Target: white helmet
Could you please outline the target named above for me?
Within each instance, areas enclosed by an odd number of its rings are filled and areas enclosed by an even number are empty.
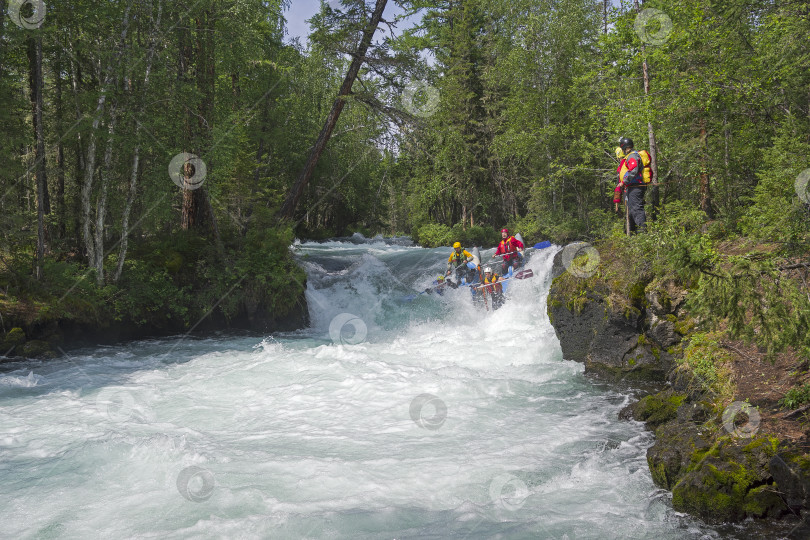
[[[488,266],[486,266],[484,271],[486,275],[492,273],[492,268]]]

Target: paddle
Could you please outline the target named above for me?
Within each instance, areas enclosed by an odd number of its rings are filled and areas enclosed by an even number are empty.
[[[531,278],[533,277],[533,272],[531,269],[527,269],[516,273],[511,277],[508,277],[501,279],[496,282],[488,284],[478,285],[474,288],[478,289],[482,289],[486,287],[507,281],[511,279],[519,279],[519,280]]]
[[[435,290],[439,289],[439,288],[444,286],[444,284],[431,287],[426,289],[417,294],[409,295],[402,298],[401,301],[406,302],[410,302],[414,300],[423,294],[431,294]]]
[[[509,255],[513,255],[517,253],[520,254],[525,254],[523,255],[517,255],[519,256],[523,256],[528,252],[536,248],[534,247],[528,247],[530,248],[525,248],[522,252],[518,252],[518,251],[507,254],[494,256],[492,258],[487,264],[491,263],[492,262],[496,260],[494,259],[502,259],[504,256]]]

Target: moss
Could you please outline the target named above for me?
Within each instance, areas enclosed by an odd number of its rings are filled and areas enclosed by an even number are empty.
[[[705,518],[725,520],[736,520],[744,517],[744,502],[747,492],[756,478],[746,467],[734,462],[723,462],[721,468],[712,463],[701,460],[699,469],[686,476],[673,489],[673,505],[676,509],[693,512]]]
[[[747,517],[777,517],[788,510],[774,486],[764,485],[761,469],[763,458],[775,455],[779,440],[773,437],[760,437],[743,447],[742,454],[726,451],[733,448],[734,439],[728,435],[717,439],[711,448],[701,449],[696,448],[690,457],[690,463],[684,474],[673,488],[673,505],[677,510],[690,512],[707,519],[726,521],[737,520]],[[742,462],[730,459],[735,455],[742,458]]]
[[[674,322],[674,331],[681,335],[685,336],[689,334],[695,327],[695,321],[691,317],[683,320],[678,321]]]
[[[668,293],[665,289],[660,289],[658,298],[661,305],[665,312],[671,311],[672,307],[672,302],[670,297]]]
[[[810,475],[810,454],[806,454],[804,455],[795,457],[789,461],[797,466],[805,475]]]
[[[644,334],[640,334],[638,338],[638,344],[640,345],[644,345],[648,344],[648,341],[645,335]]]
[[[641,311],[635,307],[629,306],[623,311],[623,315],[627,320],[632,319],[640,317]]]
[[[632,305],[638,308],[642,308],[646,307],[647,303],[645,295],[645,291],[646,283],[643,281],[636,281],[630,288],[628,296],[630,301]]]
[[[670,391],[665,391],[657,394],[646,396],[639,401],[634,407],[634,417],[639,420],[648,422],[649,427],[653,428],[677,417],[677,410],[687,397],[683,394],[677,394]]]
[[[760,518],[767,517],[777,517],[787,510],[787,508],[774,486],[765,485],[751,489],[745,497],[742,508],[746,516],[750,516]]]
[[[664,463],[660,462],[655,465],[651,463],[648,457],[648,463],[652,478],[655,484],[659,486],[668,486],[670,480],[667,475],[667,469]]]
[[[779,439],[772,437],[759,437],[743,447],[743,452],[747,454],[751,454],[758,450],[763,449],[769,457],[771,457],[776,454],[777,448],[779,444]]]
[[[22,355],[28,357],[54,357],[55,355],[53,352],[49,343],[41,340],[30,340],[22,348]]]
[[[657,361],[660,361],[660,349],[652,345],[651,349],[651,353]]]
[[[668,321],[674,323],[676,323],[678,319],[677,318],[676,316],[671,314],[667,314],[664,318]]]
[[[628,360],[628,365],[632,367],[634,367],[636,364],[637,363],[636,360],[631,358],[631,359]]]
[[[1,343],[3,344],[0,346],[4,351],[15,347],[23,344],[26,340],[26,336],[24,331],[20,327],[15,327],[10,330],[5,336]]]
[[[577,314],[577,315],[581,314],[587,304],[588,304],[589,300],[585,292],[581,290],[579,295],[571,299],[567,302],[566,307],[573,313]]]

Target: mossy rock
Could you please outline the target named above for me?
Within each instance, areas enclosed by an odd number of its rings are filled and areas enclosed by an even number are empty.
[[[703,519],[721,521],[738,521],[745,518],[744,503],[747,492],[755,480],[755,476],[749,470],[737,463],[725,463],[716,458],[701,459],[696,468],[685,476],[673,488],[673,505],[676,510],[684,511],[698,515]]]
[[[0,343],[0,354],[2,354],[24,344],[26,340],[25,332],[20,327],[15,327],[8,332]]]
[[[39,340],[30,340],[22,347],[21,354],[26,357],[31,358],[52,358],[56,356],[50,345],[47,341]]]
[[[654,429],[660,425],[676,418],[678,409],[684,401],[686,397],[685,395],[676,393],[670,389],[653,395],[646,396],[634,405],[633,410],[633,416],[637,420],[646,422],[649,429]]]
[[[771,485],[763,485],[750,490],[746,496],[743,505],[743,510],[746,516],[756,517],[757,518],[770,517],[774,518],[779,517],[788,511],[788,509],[778,491],[776,487]]]
[[[688,318],[681,320],[676,321],[674,324],[674,331],[682,336],[686,336],[692,332],[695,328],[696,324],[693,318],[689,317]]]
[[[697,453],[705,453],[712,447],[702,435],[698,427],[693,424],[683,424],[676,421],[670,421],[659,426],[655,431],[655,443],[647,451],[647,461],[655,484],[662,488],[672,490],[688,469],[693,466],[692,457]]]
[[[690,464],[682,477],[673,488],[673,505],[677,510],[689,512],[711,521],[738,521],[748,517],[779,516],[789,510],[773,484],[768,465],[775,453],[778,440],[766,437],[758,438],[742,447],[740,441],[730,437],[721,437],[711,448],[695,450],[690,458]]]

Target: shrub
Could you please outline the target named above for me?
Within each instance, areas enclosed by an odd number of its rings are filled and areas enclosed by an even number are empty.
[[[779,401],[779,405],[783,407],[783,408],[794,409],[798,408],[804,404],[810,402],[810,384],[804,384],[803,386],[790,389],[783,398]]]

